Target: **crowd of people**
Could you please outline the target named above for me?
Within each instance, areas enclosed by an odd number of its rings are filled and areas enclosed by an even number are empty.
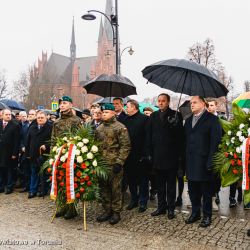
[[[68,96],[63,96],[59,101],[60,112],[58,118],[52,117],[44,111],[31,109],[28,113],[21,111],[18,117],[12,117],[11,111],[7,109],[0,111],[0,193],[11,194],[15,186],[21,188],[21,192],[27,192],[29,199],[36,197],[42,197],[49,193],[49,185],[46,180],[47,176],[40,174],[40,169],[51,147],[50,138],[61,136],[69,130],[87,125],[95,131],[96,139],[101,142],[100,150],[107,165],[111,170],[107,181],[100,182],[101,192],[101,198],[104,211],[96,220],[100,222],[108,221],[112,224],[117,224],[121,220],[120,213],[123,206],[124,194],[129,187],[130,195],[130,201],[126,207],[127,211],[138,208],[138,212],[143,214],[147,209],[148,200],[157,200],[157,208],[150,216],[158,216],[166,213],[169,220],[175,219],[175,206],[182,206],[182,198],[186,176],[190,201],[191,213],[185,223],[190,224],[200,221],[199,227],[208,227],[212,221],[212,210],[217,211],[220,200],[219,194],[221,185],[219,176],[214,173],[212,161],[213,156],[218,149],[223,133],[218,117],[216,100],[206,100],[199,96],[193,96],[190,101],[191,109],[190,116],[184,121],[180,113],[169,108],[171,97],[167,94],[163,93],[158,96],[157,103],[159,110],[155,111],[149,107],[145,107],[142,114],[139,109],[139,103],[131,98],[124,109],[123,98],[114,98],[112,104],[94,104],[88,109],[84,109],[79,116],[73,108],[72,99]],[[57,212],[56,217],[64,216],[65,219],[71,219],[77,215],[74,205],[70,204],[61,207]],[[238,187],[238,202],[242,202],[242,191],[235,183],[230,188],[229,207],[235,207],[237,203],[235,196]]]

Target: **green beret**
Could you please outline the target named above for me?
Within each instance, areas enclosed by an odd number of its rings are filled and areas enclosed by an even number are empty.
[[[105,103],[107,104],[104,104],[101,106],[102,110],[110,110],[114,111],[115,109],[113,105],[114,104]]]
[[[59,105],[61,101],[67,101],[72,103],[73,102],[71,97],[67,96],[62,96],[59,100]]]

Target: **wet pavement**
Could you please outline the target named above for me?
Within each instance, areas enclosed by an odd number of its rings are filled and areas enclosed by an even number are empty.
[[[221,198],[220,211],[213,214],[213,221],[211,226],[205,229],[199,227],[197,222],[191,225],[185,225],[184,220],[188,217],[189,211],[186,207],[188,202],[186,189],[184,192],[184,203],[181,209],[176,209],[176,219],[169,221],[165,214],[157,217],[151,217],[150,214],[156,208],[156,201],[150,202],[148,210],[145,213],[139,214],[136,209],[129,211],[124,210],[122,213],[122,219],[119,224],[112,226],[107,223],[96,223],[96,217],[101,211],[101,205],[95,202],[88,204],[87,209],[88,232],[83,231],[82,205],[78,204],[77,208],[79,215],[74,220],[67,221],[62,218],[55,219],[53,223],[49,223],[55,209],[55,204],[48,197],[42,198],[27,199],[27,194],[15,192],[9,195],[0,194],[0,249],[107,249],[178,249],[250,249],[250,237],[247,237],[246,231],[250,226],[249,216],[250,212],[242,209],[242,204],[233,209],[229,209],[228,188],[222,189],[220,197]]]

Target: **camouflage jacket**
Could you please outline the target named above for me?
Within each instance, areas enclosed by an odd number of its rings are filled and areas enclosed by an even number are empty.
[[[123,165],[129,154],[131,146],[130,145],[130,141],[128,132],[125,126],[119,122],[117,121],[115,117],[114,117],[109,120],[102,123],[96,130],[96,134],[97,138],[101,143],[100,148],[100,152],[101,152],[104,159],[109,165],[119,164]]]
[[[54,122],[52,132],[52,138],[55,137],[62,136],[66,133],[73,130],[81,127],[82,126],[81,121],[81,119],[73,114],[71,111],[70,113],[64,114],[62,113],[60,118],[59,118]]]

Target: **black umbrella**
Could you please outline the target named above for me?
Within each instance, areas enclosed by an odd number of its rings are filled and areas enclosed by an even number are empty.
[[[9,107],[5,104],[1,102],[0,103],[0,110],[7,109],[9,109]]]
[[[94,102],[93,104],[100,104],[111,103],[113,102],[113,98],[116,98],[114,97],[104,97],[106,98],[102,98]],[[124,97],[126,98],[121,98],[123,99],[123,103],[126,104],[128,100],[132,99],[128,97]]]
[[[1,102],[8,106],[10,108],[14,110],[25,110],[24,106],[20,103],[16,101],[8,99],[2,99]]]
[[[163,88],[171,90],[178,93],[183,93],[191,96],[214,97],[219,98],[217,97],[226,96],[228,92],[227,88],[223,85],[218,76],[207,68],[201,65],[194,62],[182,59],[168,59],[170,60],[161,61],[146,67],[142,70],[143,75],[148,81],[153,83]]]
[[[183,118],[183,120],[185,120],[192,115],[191,107],[190,102],[191,101],[187,100],[181,105],[180,104],[179,110]]]
[[[103,97],[109,97],[113,96],[120,97],[128,97],[126,96],[137,94],[136,89],[136,88],[132,82],[127,78],[123,76],[115,74],[110,75],[106,74],[101,74],[83,85],[83,86],[86,90],[88,94],[94,94],[99,95]]]

